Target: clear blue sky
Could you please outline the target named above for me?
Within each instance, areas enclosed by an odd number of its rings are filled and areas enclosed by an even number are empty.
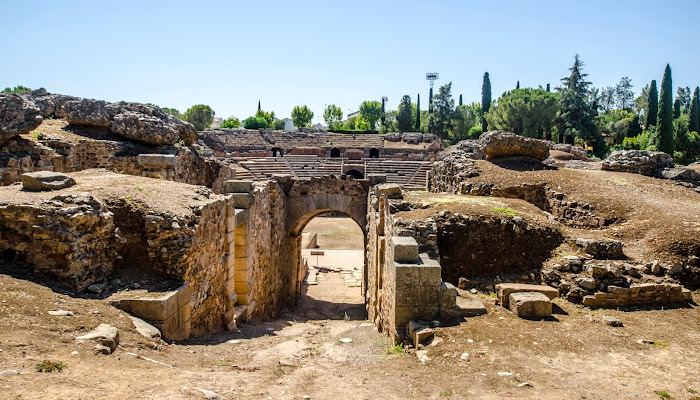
[[[0,0],[0,14],[2,18],[0,87],[21,85],[90,98],[149,102],[183,111],[197,103],[210,104],[218,116],[246,118],[255,112],[259,98],[264,110],[274,110],[279,118],[289,116],[294,105],[307,104],[319,118],[325,105],[335,103],[346,113],[357,110],[361,101],[389,96],[388,109],[395,109],[402,95],[421,93],[423,109],[427,104],[426,72],[440,72],[439,85],[452,81],[455,100],[463,93],[465,102],[479,101],[483,72],[490,72],[494,99],[520,82],[522,87],[552,84],[553,88],[567,74],[575,52],[581,55],[589,79],[597,88],[615,84],[624,76],[630,76],[636,93],[653,78],[660,82],[666,62],[672,66],[674,86],[700,86],[700,29],[700,1],[510,1],[287,1],[171,1],[160,3],[145,1],[58,1]]]

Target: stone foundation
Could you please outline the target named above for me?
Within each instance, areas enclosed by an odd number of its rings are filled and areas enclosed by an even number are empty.
[[[593,295],[583,296],[583,306],[610,308],[639,305],[654,305],[676,303],[684,303],[692,301],[691,292],[680,285],[667,283],[661,284],[646,283],[634,285],[628,288],[613,286],[608,286],[608,292],[597,292]]]

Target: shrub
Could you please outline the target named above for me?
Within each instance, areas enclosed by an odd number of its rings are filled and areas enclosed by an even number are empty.
[[[262,117],[257,117],[251,116],[244,121],[244,128],[249,129],[261,129],[268,128],[268,124],[266,119]]]
[[[47,360],[44,360],[40,363],[36,364],[36,368],[37,372],[52,372],[56,371],[58,372],[63,371],[61,370],[67,366],[61,362],[55,362]]]
[[[222,125],[221,124],[221,128],[239,128],[240,126],[240,120],[234,117],[233,117],[226,119]]]

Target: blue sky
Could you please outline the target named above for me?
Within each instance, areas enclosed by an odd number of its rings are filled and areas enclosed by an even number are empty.
[[[455,98],[461,93],[465,102],[480,101],[482,73],[490,72],[494,99],[520,82],[522,87],[552,84],[553,88],[567,74],[575,52],[581,56],[590,79],[597,88],[615,84],[624,76],[630,76],[636,93],[653,78],[660,82],[666,62],[672,66],[674,87],[700,85],[700,31],[697,24],[700,13],[700,1],[439,1],[245,1],[198,2],[0,0],[3,31],[1,38],[0,87],[21,85],[90,98],[149,102],[185,111],[191,104],[210,104],[218,116],[246,118],[255,112],[259,98],[264,110],[274,110],[278,117],[287,117],[295,105],[307,104],[319,118],[325,105],[335,103],[346,113],[357,109],[361,101],[389,96],[389,109],[395,109],[402,95],[421,93],[422,109],[427,105],[428,85],[425,72],[440,72],[436,86],[452,81]]]

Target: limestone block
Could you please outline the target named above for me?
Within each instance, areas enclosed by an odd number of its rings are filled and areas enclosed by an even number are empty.
[[[456,306],[457,290],[453,285],[447,282],[442,282],[440,286],[440,308],[451,308]]]
[[[40,171],[36,172],[27,173],[20,175],[24,190],[35,191],[47,191],[63,189],[75,185],[75,179],[63,173],[46,171]]]
[[[379,198],[383,195],[390,199],[403,199],[402,189],[398,184],[390,183],[381,184],[374,186],[375,195]]]
[[[416,241],[414,237],[400,236],[391,237],[394,248],[394,261],[402,263],[415,263],[420,260],[418,243]]]
[[[231,180],[224,182],[224,193],[245,193],[249,194],[253,192],[254,186],[252,180]]]
[[[431,259],[425,254],[420,255],[421,262],[419,271],[420,277],[420,286],[429,286],[438,287],[442,284],[441,271],[441,267],[438,261]]]
[[[254,201],[254,196],[246,193],[233,193],[231,194],[234,204],[235,209],[248,209]]]
[[[512,292],[509,296],[509,309],[520,318],[543,318],[551,316],[552,310],[552,304],[548,296],[539,292]]]
[[[496,285],[497,297],[500,304],[505,308],[509,308],[509,298],[511,293],[522,292],[538,292],[546,295],[549,299],[553,299],[559,296],[558,290],[552,287],[544,285],[535,285],[512,283],[504,283]]]
[[[119,342],[119,332],[117,328],[111,325],[107,324],[101,324],[92,331],[84,335],[77,337],[76,340],[93,340],[97,342],[101,345],[108,347],[113,352]]]
[[[178,291],[173,291],[162,294],[152,294],[148,297],[132,298],[120,299],[113,301],[109,303],[116,307],[148,321],[164,321],[172,315],[178,310]]]
[[[165,154],[139,154],[137,158],[137,163],[142,167],[146,169],[174,169],[177,165],[177,158],[175,155]]]
[[[414,264],[401,264],[397,263],[395,266],[395,283],[397,290],[400,288],[412,288],[420,285],[420,270],[419,272],[420,265]]]

